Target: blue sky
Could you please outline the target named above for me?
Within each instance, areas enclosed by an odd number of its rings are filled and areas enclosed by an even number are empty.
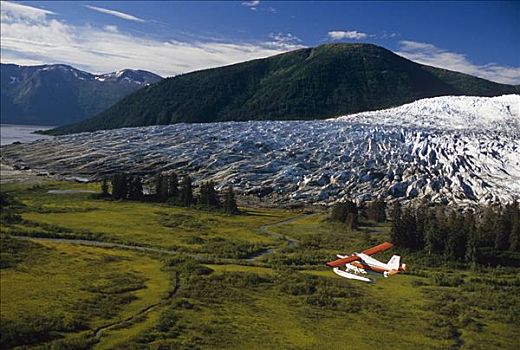
[[[66,63],[88,71],[100,73],[127,68],[146,69],[166,76],[263,57],[303,47],[308,47],[333,42],[368,42],[380,45],[417,62],[464,72],[499,82],[520,84],[520,2],[461,2],[368,2],[282,1],[172,2],[81,1],[65,2],[25,1],[1,2],[1,61],[22,64]]]

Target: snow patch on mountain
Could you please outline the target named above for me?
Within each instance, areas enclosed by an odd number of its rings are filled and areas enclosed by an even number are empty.
[[[112,82],[125,82],[125,84],[143,85],[142,84],[148,85],[162,79],[153,73],[141,70],[125,69],[114,72],[101,74],[93,74],[62,64],[57,64],[55,65],[47,65],[41,66],[37,69],[41,72],[60,70],[65,74],[71,74],[77,79],[87,81]]]
[[[120,82],[124,81],[126,83],[140,85],[144,84],[148,85],[157,81],[160,78],[152,73],[150,73],[145,71],[129,69],[125,69],[114,72],[103,74],[95,76],[95,79],[102,82],[109,81],[116,82],[114,81]]]

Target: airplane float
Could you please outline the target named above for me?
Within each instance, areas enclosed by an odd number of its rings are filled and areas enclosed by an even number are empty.
[[[383,251],[392,248],[394,244],[387,242],[385,242],[376,246],[363,251],[362,253],[354,253],[350,255],[336,255],[340,259],[326,263],[327,266],[335,268],[332,270],[340,276],[345,278],[358,280],[366,282],[373,282],[370,278],[363,276],[369,273],[377,274],[381,274],[386,278],[406,270],[406,264],[400,264],[400,256],[396,255],[392,256],[388,263],[384,263],[370,256]],[[345,271],[339,268],[345,265]]]

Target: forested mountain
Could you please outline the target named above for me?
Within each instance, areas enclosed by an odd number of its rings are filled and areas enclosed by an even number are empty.
[[[146,71],[128,69],[111,73],[96,75],[85,72],[66,65],[21,66],[12,64],[1,64],[1,123],[44,125],[60,125],[73,123],[95,115],[103,111],[127,95],[145,86],[159,81],[162,77]]]
[[[306,48],[262,59],[258,59],[228,66],[194,72],[166,79],[159,83],[136,92],[95,117],[77,124],[56,129],[49,133],[59,134],[127,127],[163,124],[226,121],[306,119],[319,119],[363,111],[381,109],[414,101],[421,98],[448,95],[492,96],[518,92],[520,87],[496,83],[468,75],[415,63],[381,47],[369,44],[328,44],[313,48]]]

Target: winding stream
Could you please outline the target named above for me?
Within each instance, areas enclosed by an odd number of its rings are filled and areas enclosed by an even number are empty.
[[[76,244],[96,247],[125,249],[148,253],[157,253],[169,255],[178,253],[177,251],[160,248],[142,246],[108,242],[95,240],[76,239],[21,236],[11,235],[11,237],[22,240],[47,241],[69,244]],[[135,321],[140,316],[144,315],[169,302],[174,298],[180,288],[180,279],[178,273],[175,276],[175,286],[168,296],[155,303],[124,319],[112,322],[95,329],[93,335],[94,339],[100,339],[105,331],[121,326],[126,323]],[[271,232],[270,228],[278,226],[299,220],[305,217],[319,215],[317,214],[302,214],[271,224],[264,224],[257,229],[259,233],[268,235],[274,239],[284,239],[289,247],[297,247],[299,242],[297,240],[275,232]],[[277,252],[280,248],[266,248],[256,252],[244,259],[237,260],[253,261],[257,260],[267,255]],[[199,254],[186,254],[197,259],[201,259],[204,257]],[[237,264],[236,258],[228,263]],[[225,259],[222,263],[226,264]]]

